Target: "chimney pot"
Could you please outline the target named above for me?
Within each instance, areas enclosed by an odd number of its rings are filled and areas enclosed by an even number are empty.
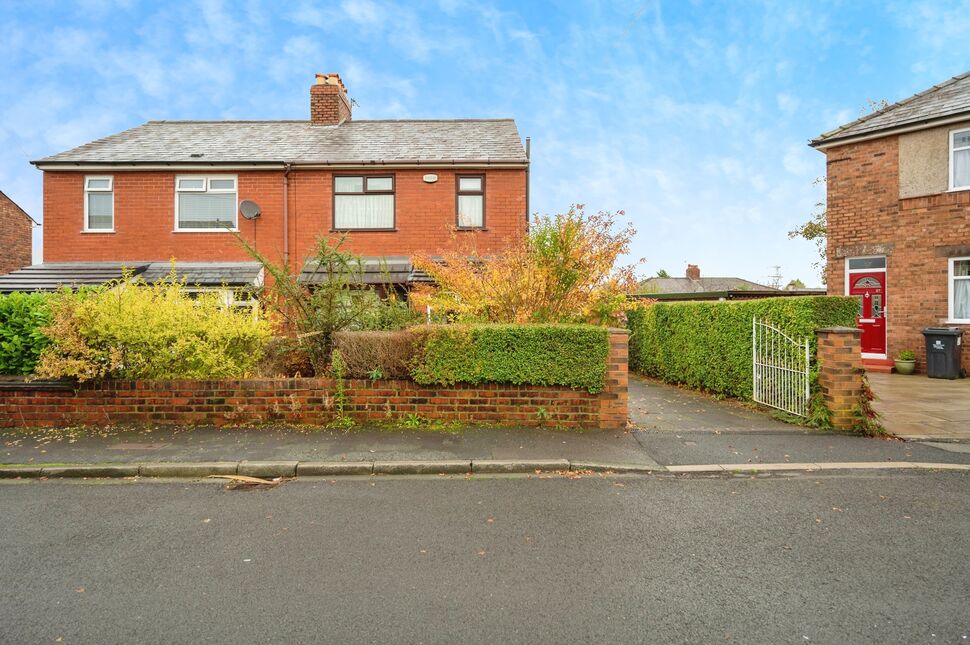
[[[693,264],[688,264],[686,272],[686,277],[691,280],[695,281],[700,279],[700,270],[698,266]]]

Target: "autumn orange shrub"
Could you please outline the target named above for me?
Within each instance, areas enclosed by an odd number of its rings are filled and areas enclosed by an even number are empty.
[[[621,227],[618,221],[625,213],[598,212],[587,216],[580,204],[565,213],[534,218],[527,236],[513,242],[501,256],[481,256],[472,245],[466,244],[436,260],[428,256],[417,256],[413,263],[432,277],[436,286],[421,288],[412,293],[412,303],[421,310],[428,305],[439,317],[445,313],[450,319],[465,322],[523,323],[565,323],[620,324],[627,305],[626,295],[636,288],[635,265],[618,266],[619,257],[627,253],[636,230],[629,223]]]

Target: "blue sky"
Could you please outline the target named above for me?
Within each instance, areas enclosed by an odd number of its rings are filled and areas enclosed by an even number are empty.
[[[645,275],[663,269],[681,276],[688,262],[699,264],[704,275],[737,275],[762,282],[777,264],[783,276],[817,285],[811,244],[786,238],[786,231],[807,218],[824,191],[812,181],[824,172],[823,156],[805,146],[807,139],[864,113],[868,99],[897,100],[970,68],[970,2],[629,2],[477,3],[458,0],[399,3],[370,0],[331,2],[249,0],[158,3],[118,0],[56,1],[5,2],[0,9],[0,79],[0,188],[40,220],[42,216],[41,174],[26,162],[155,119],[303,119],[308,117],[308,90],[315,72],[340,72],[357,104],[355,118],[515,117],[522,135],[533,140],[533,211],[556,212],[580,201],[592,209],[624,209],[639,229],[633,255],[646,258]]]

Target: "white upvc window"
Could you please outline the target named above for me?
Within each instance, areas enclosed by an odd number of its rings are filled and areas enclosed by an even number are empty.
[[[950,322],[970,324],[970,257],[949,258],[948,311],[948,317]]]
[[[236,230],[238,206],[237,197],[237,177],[230,175],[185,175],[176,177],[175,196],[175,231],[213,231]]]
[[[484,228],[485,175],[458,175],[456,179],[457,199],[457,227],[462,228]]]
[[[949,160],[950,170],[950,190],[970,189],[970,129],[950,131],[950,156]]]
[[[114,232],[114,224],[113,176],[86,176],[85,180],[84,223],[83,231],[88,232]]]
[[[357,176],[338,175],[333,177],[333,230],[393,230],[395,226],[395,209],[394,176],[375,176],[371,175]]]

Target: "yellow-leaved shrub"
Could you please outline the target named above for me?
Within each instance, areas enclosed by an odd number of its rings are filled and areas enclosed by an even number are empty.
[[[61,292],[50,302],[50,323],[43,331],[51,341],[41,354],[35,373],[42,378],[72,377],[81,380],[112,378],[141,379],[200,379],[245,377],[254,372],[272,335],[274,325],[248,308],[238,309],[226,306],[218,292],[190,294],[173,275],[166,280],[151,285],[142,281],[121,281],[81,293]]]

